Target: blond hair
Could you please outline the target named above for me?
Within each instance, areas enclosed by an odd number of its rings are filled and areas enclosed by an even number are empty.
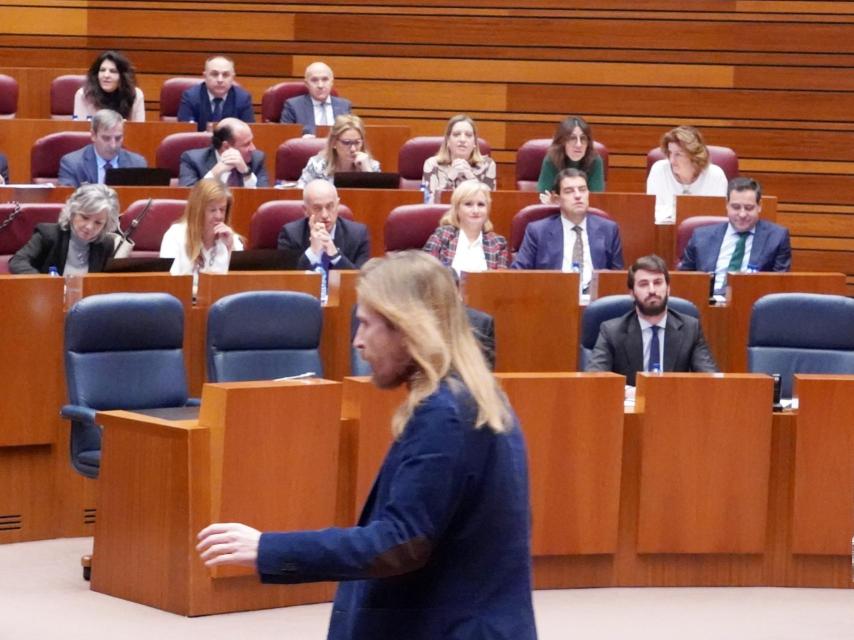
[[[346,131],[353,130],[357,131],[362,141],[361,150],[368,155],[370,164],[370,154],[367,143],[364,124],[360,117],[354,114],[343,114],[336,117],[335,121],[329,133],[323,155],[326,162],[326,172],[328,176],[333,176],[336,170],[338,157],[336,146],[339,139]]]
[[[195,184],[190,192],[184,212],[178,222],[186,222],[186,230],[185,250],[192,263],[196,260],[202,252],[203,244],[203,233],[205,222],[205,212],[207,207],[211,202],[225,200],[227,204],[226,209],[225,224],[230,225],[233,199],[231,192],[219,180],[211,179],[202,179]]]
[[[477,180],[466,180],[458,185],[454,190],[451,197],[451,203],[450,207],[440,220],[439,225],[451,225],[459,229],[461,225],[460,222],[459,210],[463,201],[480,193],[485,197],[488,212],[491,207],[491,199],[489,186]],[[482,231],[486,233],[492,231],[493,226],[487,215]]]
[[[372,259],[363,267],[357,286],[358,302],[383,317],[385,321],[401,333],[416,371],[409,380],[409,395],[392,417],[392,433],[399,438],[418,404],[435,392],[444,379],[453,387],[467,389],[478,409],[475,428],[486,426],[498,433],[509,431],[513,423],[506,398],[489,370],[474,336],[451,273],[437,259],[421,251],[411,250],[389,254],[385,257]]]
[[[467,159],[470,164],[479,164],[484,158],[480,152],[479,147],[479,141],[477,129],[475,122],[470,116],[463,114],[459,114],[449,119],[440,148],[435,157],[438,165],[446,165],[451,163],[451,155],[449,147],[450,136],[455,125],[461,122],[467,123],[471,126],[474,137],[474,145],[469,158]]]

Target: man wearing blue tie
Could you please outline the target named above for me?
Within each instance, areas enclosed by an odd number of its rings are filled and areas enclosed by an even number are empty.
[[[717,367],[706,343],[698,320],[692,317],[668,308],[670,277],[664,260],[654,254],[639,258],[628,270],[628,286],[634,302],[634,309],[622,316],[603,322],[586,371],[610,371],[626,376],[626,385],[634,386],[637,371],[716,372]]]
[[[224,56],[213,56],[206,61],[203,75],[204,81],[186,90],[182,94],[177,116],[178,121],[196,123],[198,131],[207,131],[216,123],[225,118],[234,117],[248,123],[254,123],[254,115],[251,95],[245,90],[235,84],[236,75],[234,61]]]
[[[725,294],[727,274],[731,272],[757,272],[761,271],[788,272],[791,267],[791,249],[788,229],[774,223],[760,219],[762,190],[758,182],[748,177],[738,177],[729,182],[727,193],[727,208],[728,222],[700,227],[695,229],[683,253],[678,269],[686,271],[706,271],[715,275],[714,294]]]
[[[111,110],[104,109],[96,112],[91,123],[91,136],[92,142],[81,149],[64,155],[60,160],[58,179],[59,185],[77,187],[85,184],[104,184],[107,168],[143,168],[147,166],[144,156],[122,149],[124,120],[120,114]]]

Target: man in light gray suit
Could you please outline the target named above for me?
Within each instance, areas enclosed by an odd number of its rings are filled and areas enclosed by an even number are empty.
[[[334,76],[330,67],[322,62],[314,62],[305,69],[305,84],[309,92],[289,99],[284,104],[280,120],[283,123],[298,123],[303,125],[303,135],[314,135],[316,125],[332,125],[336,117],[351,112],[351,101],[331,95],[332,88],[334,83]]]
[[[96,112],[91,122],[91,136],[92,142],[81,149],[64,155],[60,160],[58,180],[60,185],[78,187],[84,184],[105,184],[106,168],[143,168],[148,166],[143,156],[123,149],[124,121],[120,114],[111,110],[103,109]]]
[[[670,277],[664,260],[651,254],[638,259],[628,270],[628,285],[636,307],[624,315],[604,322],[600,326],[599,335],[586,370],[591,371],[609,371],[626,376],[626,384],[634,387],[637,372],[649,371],[674,372],[717,372],[717,368],[697,319],[668,308],[668,299],[670,292]]]

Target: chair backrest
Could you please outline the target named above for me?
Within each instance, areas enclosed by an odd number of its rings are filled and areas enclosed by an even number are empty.
[[[307,94],[308,90],[303,81],[285,81],[267,88],[262,96],[261,107],[261,114],[262,122],[279,122],[284,105],[287,100],[293,97],[300,95]],[[338,96],[337,90],[333,88],[330,95]]]
[[[792,397],[793,377],[795,373],[832,373],[854,374],[854,300],[845,296],[801,293],[783,293],[764,296],[754,304],[751,316],[748,343],[748,371],[781,374],[781,388],[783,397]]]
[[[31,182],[36,183],[56,183],[58,179],[60,160],[64,155],[78,150],[91,142],[91,134],[87,132],[68,131],[49,134],[36,140],[31,149]]]
[[[19,87],[16,79],[10,76],[4,74],[0,74],[0,119],[14,118],[16,115],[18,104]]]
[[[675,268],[680,262],[685,248],[695,230],[700,227],[727,222],[728,218],[725,216],[692,216],[682,221],[677,228],[676,240],[675,263]]]
[[[312,372],[321,378],[323,373],[319,351],[322,323],[322,311],[319,299],[304,293],[281,291],[250,291],[222,297],[209,308],[207,326],[206,355],[208,380],[214,382],[273,379]]]
[[[634,300],[629,294],[607,296],[591,301],[583,311],[581,325],[581,335],[579,345],[579,370],[584,371],[590,359],[598,337],[601,323],[611,319],[619,317],[630,311],[634,306]],[[685,299],[671,296],[668,300],[668,307],[682,314],[699,319],[699,311],[693,303]]]
[[[47,222],[56,222],[63,207],[62,203],[21,203],[19,212],[11,223],[0,231],[0,273],[8,273],[8,262],[13,255],[30,240],[36,224]],[[0,226],[15,212],[17,206],[13,204],[1,204],[0,209]]]
[[[252,215],[250,220],[249,243],[249,249],[277,249],[277,241],[279,232],[284,225],[295,220],[302,219],[305,215],[302,200],[274,200],[263,203]],[[349,220],[353,220],[353,215],[350,209],[345,205],[341,204],[338,211],[339,216]]]
[[[152,199],[150,208],[131,236],[134,243],[133,255],[142,257],[159,255],[162,238],[166,231],[183,213],[186,207],[186,200],[166,199]],[[120,220],[122,229],[126,231],[137,217],[145,208],[150,200],[142,199],[134,202],[122,213]]]
[[[326,144],[326,138],[295,138],[284,141],[278,148],[276,155],[276,181],[296,182],[300,177],[309,159],[324,149]]]
[[[177,121],[177,116],[182,94],[186,90],[197,85],[202,81],[199,77],[173,77],[165,80],[161,86],[160,95],[160,120],[165,121]]]
[[[543,160],[553,140],[549,138],[527,140],[517,151],[515,172],[517,189],[521,191],[536,191]],[[607,147],[598,141],[594,141],[594,147],[602,160],[603,166],[603,176],[606,182],[608,175],[609,153]]]
[[[62,75],[55,78],[51,81],[50,96],[50,110],[52,119],[72,119],[74,110],[74,97],[78,89],[84,85],[86,79],[85,75],[73,75]]]
[[[384,244],[386,252],[410,249],[421,249],[435,229],[439,226],[439,220],[449,209],[449,205],[421,204],[396,206],[386,219],[384,227]]]
[[[443,138],[442,136],[419,136],[407,140],[399,150],[398,169],[400,176],[400,189],[417,189],[421,188],[424,162],[439,151]],[[483,139],[478,137],[478,144],[481,154],[487,156],[491,154],[491,146]]]
[[[732,148],[712,145],[707,145],[711,162],[721,168],[726,176],[727,180],[731,180],[739,175],[738,157]],[[647,155],[647,175],[655,162],[666,158],[659,146],[650,150]]]
[[[182,132],[167,135],[159,144],[155,153],[156,167],[170,170],[172,186],[177,185],[180,171],[180,159],[183,152],[188,150],[208,147],[211,143],[211,134],[207,132]]]
[[[524,238],[525,231],[529,223],[560,213],[560,209],[557,205],[545,204],[536,204],[527,206],[515,214],[511,222],[510,249],[512,254],[518,252]],[[588,207],[588,213],[608,219],[612,217],[606,212],[598,208]]]

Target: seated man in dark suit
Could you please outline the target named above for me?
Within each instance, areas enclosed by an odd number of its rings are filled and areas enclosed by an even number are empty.
[[[532,223],[527,226],[523,241],[511,268],[520,269],[544,269],[568,271],[578,270],[581,274],[582,290],[587,291],[594,269],[622,269],[624,265],[619,227],[615,222],[597,215],[588,215],[589,197],[586,174],[582,171],[570,168],[560,172],[555,180],[554,191],[561,213]]]
[[[601,323],[598,337],[586,371],[610,371],[626,376],[627,385],[634,386],[637,371],[695,372],[716,372],[717,368],[706,342],[698,320],[668,308],[668,299],[670,292],[670,277],[665,262],[659,256],[649,255],[638,259],[628,270],[628,286],[636,308],[622,316]]]
[[[288,223],[283,226],[278,237],[278,249],[304,252],[297,264],[298,269],[312,269],[319,265],[340,269],[359,269],[370,257],[370,244],[367,227],[363,224],[347,220],[338,216],[340,202],[335,187],[329,181],[317,179],[311,182],[303,189],[303,197],[305,218]]]
[[[305,69],[305,83],[309,93],[288,99],[284,104],[280,119],[281,123],[298,123],[303,125],[303,135],[314,135],[316,125],[333,125],[337,116],[351,113],[351,101],[331,95],[334,79],[333,72],[329,66],[321,62],[314,62]]]
[[[180,162],[179,185],[184,186],[192,186],[201,179],[212,178],[234,187],[269,187],[269,181],[264,164],[265,154],[254,147],[252,130],[247,124],[237,118],[225,118],[218,123],[213,130],[211,147],[188,150],[182,153]]]
[[[209,130],[209,125],[230,117],[237,118],[247,123],[254,123],[254,115],[251,95],[245,90],[235,85],[235,68],[232,60],[223,56],[213,56],[206,61],[203,75],[204,81],[198,85],[185,90],[182,94],[177,116],[178,121],[196,123],[198,132]]]
[[[0,152],[0,185],[8,184],[9,180],[8,167],[8,162],[6,156]]]
[[[60,160],[58,179],[59,185],[77,187],[85,184],[104,184],[106,168],[143,168],[148,166],[144,156],[122,149],[124,120],[120,114],[111,110],[104,109],[96,112],[91,121],[91,143],[76,151],[64,155]]]
[[[727,214],[730,222],[696,228],[683,253],[678,269],[686,271],[704,271],[715,274],[714,294],[724,294],[728,272],[763,271],[788,272],[791,268],[791,250],[788,230],[780,225],[759,219],[761,211],[761,186],[755,180],[745,177],[739,177],[729,181],[727,193]]]

